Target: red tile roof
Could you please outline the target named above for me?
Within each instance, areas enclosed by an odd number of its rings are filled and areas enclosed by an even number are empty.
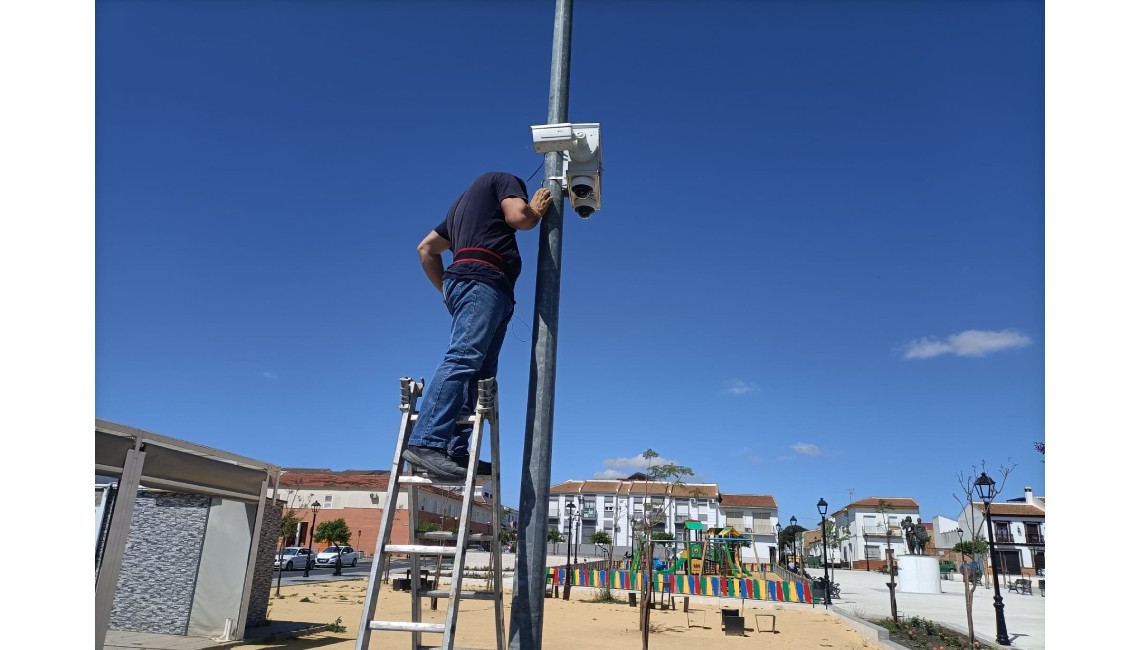
[[[1035,517],[1045,517],[1045,511],[1035,505],[1020,503],[992,503],[990,507],[991,515],[1002,516],[1024,517],[1028,516]],[[974,502],[970,504],[979,511],[984,512],[984,503]]]
[[[570,480],[551,486],[550,494],[592,494],[641,495],[662,496],[714,498],[718,493],[717,484],[708,484],[698,483],[675,486],[669,483],[620,480]]]
[[[731,507],[777,508],[777,504],[773,496],[769,495],[737,494],[721,494],[721,506],[726,508]]]
[[[363,470],[353,470],[338,472],[327,470],[300,468],[283,468],[280,480],[280,487],[285,489],[302,488],[386,490],[388,485],[389,472],[380,470],[367,471]]]

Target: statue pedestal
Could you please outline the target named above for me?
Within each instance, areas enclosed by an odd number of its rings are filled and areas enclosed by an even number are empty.
[[[938,594],[942,593],[938,562],[935,558],[917,555],[903,555],[896,560],[899,570],[897,578],[898,590],[907,593],[919,593]]]

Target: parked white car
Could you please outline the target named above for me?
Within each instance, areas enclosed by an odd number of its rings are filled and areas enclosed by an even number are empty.
[[[274,556],[274,569],[280,569],[283,565],[286,570],[301,569],[306,568],[306,562],[309,568],[313,568],[314,564],[310,549],[303,547],[286,547],[283,551]]]
[[[360,556],[359,552],[348,546],[330,546],[316,555],[316,566],[330,567],[335,566],[337,556],[340,556],[342,566],[347,566],[356,567]]]

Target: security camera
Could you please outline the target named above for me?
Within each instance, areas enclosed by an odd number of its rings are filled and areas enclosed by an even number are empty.
[[[595,186],[594,179],[588,176],[576,176],[571,179],[571,190],[575,197],[580,199],[588,197],[593,191]]]
[[[572,207],[585,220],[601,207],[601,154],[600,123],[560,123],[560,124],[531,125],[532,139],[537,153],[563,152],[563,188],[569,195]]]
[[[573,125],[568,123],[559,124],[531,125],[532,137],[536,152],[543,153],[566,151],[574,145]]]

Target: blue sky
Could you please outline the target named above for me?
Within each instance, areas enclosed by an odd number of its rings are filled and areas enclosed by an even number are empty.
[[[1037,2],[579,2],[575,5],[569,112],[571,121],[602,123],[605,164],[603,208],[586,222],[566,211],[551,481],[630,474],[647,447],[731,492],[773,494],[786,516],[809,520],[821,495],[836,509],[854,497],[909,496],[919,500],[924,518],[958,513],[956,473],[980,464],[1017,464],[1004,497],[1018,497],[1026,484],[1045,495],[1044,464],[1032,444],[1045,438],[1045,8]],[[450,323],[439,297],[419,269],[414,247],[474,176],[489,170],[511,171],[538,188],[541,158],[531,147],[529,125],[546,122],[554,2],[134,2],[103,0],[95,4],[95,416],[287,466],[386,470],[395,444],[399,376],[431,377]],[[505,502],[517,504],[528,378],[538,232],[519,233],[524,262],[514,321],[500,360]]]

